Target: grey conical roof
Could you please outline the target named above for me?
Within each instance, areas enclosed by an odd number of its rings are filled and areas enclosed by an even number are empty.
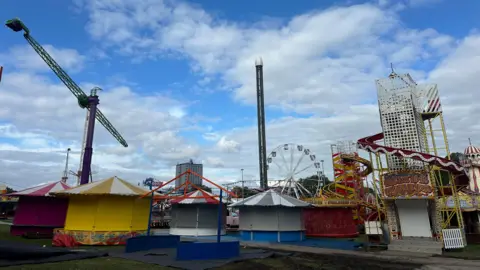
[[[267,191],[254,195],[243,200],[230,205],[231,207],[252,206],[266,207],[271,206],[298,207],[306,207],[310,206],[310,204],[287,195],[280,194],[272,189]]]

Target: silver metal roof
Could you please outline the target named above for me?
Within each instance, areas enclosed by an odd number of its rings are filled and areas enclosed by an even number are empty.
[[[310,204],[287,195],[277,193],[277,192],[272,189],[267,191],[254,195],[243,200],[237,202],[230,205],[230,207],[238,207],[247,206],[252,207],[256,206],[263,207],[273,206],[296,207],[306,207],[310,206]]]

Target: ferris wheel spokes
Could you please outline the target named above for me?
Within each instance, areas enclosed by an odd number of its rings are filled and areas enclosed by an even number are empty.
[[[301,170],[295,173],[294,175],[297,175],[312,167],[313,165],[314,167],[314,164],[310,164],[312,165],[309,165]]]
[[[304,158],[306,155],[301,155],[301,156],[294,168],[293,171],[296,171]]]
[[[280,180],[273,180],[274,184],[271,187],[276,188],[281,192],[299,198],[315,196],[320,186],[319,173],[320,163],[316,161],[316,157],[308,148],[304,148],[302,145],[290,144],[284,144],[275,148],[270,154],[267,159],[267,169],[271,171],[274,170],[270,175]],[[311,182],[306,186],[302,186],[306,181]],[[269,166],[272,162],[275,166]],[[300,182],[301,178],[305,181]],[[310,158],[305,159],[306,156]],[[310,181],[315,181],[314,183]]]
[[[278,163],[273,160],[274,159],[269,158],[268,160],[267,158],[267,162],[271,163],[270,162],[275,164],[279,169],[279,170],[283,172],[284,170]],[[288,171],[284,173],[286,174],[285,175],[289,174],[288,173]],[[267,168],[268,170],[268,167]]]
[[[286,164],[287,162],[282,152],[280,152],[280,154],[284,163]],[[288,150],[288,146],[286,149],[284,144],[284,149],[287,150]],[[289,171],[289,168],[286,169]]]

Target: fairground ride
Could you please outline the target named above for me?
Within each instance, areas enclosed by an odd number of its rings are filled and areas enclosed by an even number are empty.
[[[7,21],[5,25],[15,32],[19,32],[23,31],[23,36],[35,51],[45,62],[57,76],[73,94],[77,98],[79,106],[83,109],[87,109],[87,113],[84,130],[84,134],[82,144],[82,153],[80,157],[81,161],[80,165],[80,169],[77,175],[79,179],[78,183],[79,185],[88,183],[91,176],[91,164],[93,152],[93,143],[95,123],[95,119],[99,121],[121,145],[128,148],[128,144],[116,129],[97,107],[99,103],[97,92],[102,89],[94,87],[88,97],[85,93],[57,63],[37,41],[30,35],[30,31],[20,19],[16,18]]]
[[[332,162],[334,170],[334,181],[330,184],[325,186],[322,190],[324,197],[323,204],[331,204],[334,202],[343,200],[345,203],[353,205],[353,214],[357,224],[362,224],[366,221],[370,221],[377,220],[379,208],[382,211],[381,202],[378,195],[379,193],[377,182],[367,180],[367,176],[371,174],[373,170],[371,162],[359,156],[355,143],[347,141],[331,145],[332,157]]]
[[[380,181],[381,195],[385,205],[390,236],[392,240],[405,238],[432,237],[440,240],[445,237],[455,237],[462,243],[464,239],[464,225],[458,201],[457,188],[468,184],[468,178],[463,167],[450,159],[450,152],[444,122],[442,109],[436,84],[419,85],[407,74],[399,75],[392,71],[388,78],[376,80],[380,114],[383,132],[378,134],[360,139],[357,143],[359,148],[370,152],[371,161],[376,165],[373,174],[374,181]],[[453,198],[453,207],[447,207],[444,203],[447,197]],[[444,248],[452,248],[445,244]],[[384,160],[381,155],[386,155]]]
[[[317,207],[306,210],[304,216],[307,236],[326,237],[356,237],[359,233],[356,225],[364,224],[368,221],[373,221],[378,227],[381,224],[376,222],[380,220],[384,217],[382,204],[379,198],[375,182],[368,185],[367,177],[373,170],[370,161],[363,158],[358,155],[355,142],[340,142],[331,146],[332,154],[332,161],[334,169],[334,177],[333,182],[323,187],[317,196],[306,200]]]
[[[267,158],[267,168],[270,177],[278,179],[279,180],[269,180],[268,186],[279,191],[280,193],[292,196],[298,199],[311,198],[315,196],[321,188],[322,180],[321,163],[317,159],[315,154],[309,149],[301,145],[291,143],[278,146],[271,152]]]
[[[182,199],[207,199],[213,197],[219,197],[218,195],[210,194],[202,189],[201,187],[196,185],[189,180],[192,175],[200,178],[222,191],[225,192],[223,196],[230,196],[237,199],[237,195],[231,192],[225,188],[204,177],[201,175],[196,173],[189,169],[184,172],[169,180],[163,183],[149,192],[143,195],[142,198],[148,196],[166,186],[185,175],[185,182],[171,190],[167,192],[160,195],[155,195],[153,200],[157,201],[175,199],[177,200]],[[202,195],[195,197],[189,196],[190,192],[195,191],[201,191]]]

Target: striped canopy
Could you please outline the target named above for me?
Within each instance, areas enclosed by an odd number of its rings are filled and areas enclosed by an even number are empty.
[[[248,206],[252,207],[256,206],[263,207],[273,206],[296,207],[306,207],[310,206],[310,204],[287,195],[280,194],[272,189],[269,190],[255,195],[254,195],[243,200],[232,204],[231,203],[230,207],[241,207]]]
[[[6,195],[11,196],[48,196],[55,192],[62,191],[63,191],[70,188],[70,186],[60,181],[56,182],[50,183],[48,183],[29,188],[16,192],[8,194]]]
[[[212,196],[215,196],[210,193],[203,190],[197,190],[187,194],[186,196],[182,196],[179,198],[174,198],[171,200],[171,204],[218,204],[219,202],[217,198],[216,198]]]
[[[140,196],[145,194],[150,191],[137,186],[115,176],[107,179],[75,187],[68,190],[61,191],[53,193],[56,195],[110,195],[133,196]]]

